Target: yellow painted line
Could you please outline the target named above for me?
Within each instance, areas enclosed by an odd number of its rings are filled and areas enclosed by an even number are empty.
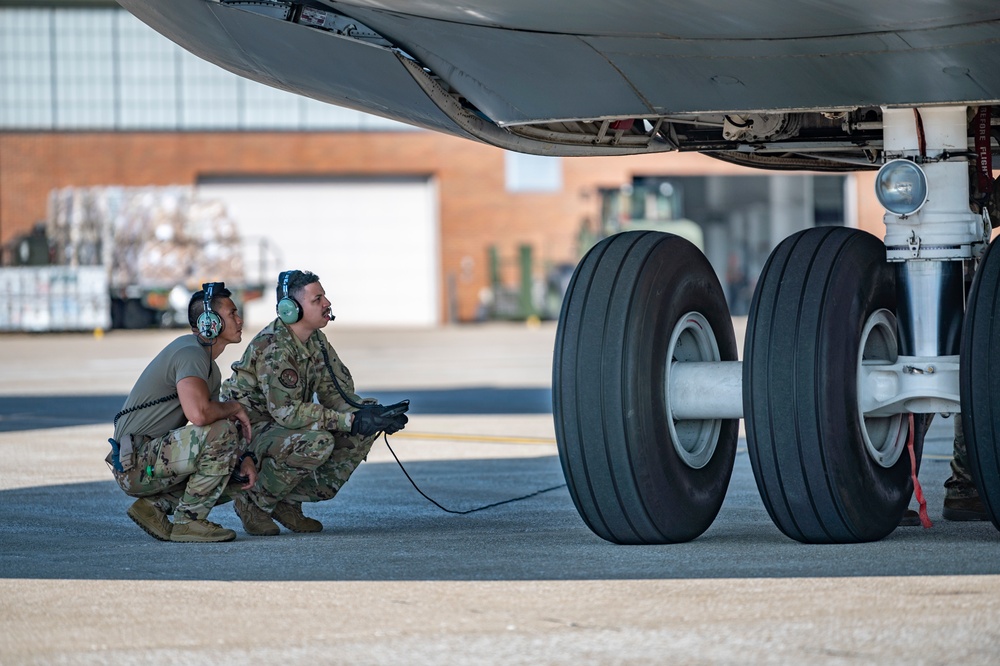
[[[517,444],[535,444],[556,445],[555,438],[524,437],[504,436],[480,435],[454,434],[420,433],[403,431],[391,436],[394,440],[396,438],[422,440],[439,440]]]

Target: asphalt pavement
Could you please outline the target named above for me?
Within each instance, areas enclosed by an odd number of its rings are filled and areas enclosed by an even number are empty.
[[[941,519],[942,485],[948,474],[951,422],[938,418],[927,440],[920,474],[933,528],[900,528],[876,544],[807,546],[784,537],[771,522],[759,498],[742,440],[727,498],[714,525],[690,544],[618,547],[593,535],[578,517],[563,482],[549,409],[553,323],[538,325],[502,324],[407,331],[326,329],[364,395],[413,401],[408,429],[377,445],[336,499],[305,508],[325,525],[322,533],[248,537],[229,504],[215,508],[209,518],[237,531],[238,540],[224,544],[176,544],[154,541],[126,518],[129,503],[104,465],[111,418],[146,361],[179,331],[0,336],[0,664],[158,663],[221,664],[256,662],[368,664],[927,663],[991,664],[1000,662],[1000,535],[991,523],[952,523]],[[237,357],[242,348],[226,350],[221,367]],[[413,481],[450,514],[414,490]]]

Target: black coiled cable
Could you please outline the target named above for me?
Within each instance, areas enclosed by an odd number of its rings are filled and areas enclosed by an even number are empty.
[[[521,496],[504,500],[462,511],[450,509],[445,507],[422,491],[408,473],[389,443],[387,433],[382,432],[383,440],[402,471],[413,487],[419,494],[443,511],[452,514],[465,515],[506,504],[527,499],[554,490],[565,487],[565,483],[543,489]],[[331,366],[325,344],[320,340],[321,349],[324,359],[324,363],[339,394],[350,405],[360,410],[364,406],[350,399],[341,387]]]

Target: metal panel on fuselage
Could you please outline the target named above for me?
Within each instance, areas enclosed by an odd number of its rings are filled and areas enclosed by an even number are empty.
[[[776,40],[909,31],[972,24],[1000,19],[1000,5],[993,0],[909,0],[902,12],[897,2],[874,3],[869,0],[755,0],[749,3],[730,0],[574,0],[465,0],[458,4],[451,0],[319,0],[347,16],[361,8],[394,13],[403,16],[529,32],[587,36],[658,37],[685,40]]]
[[[992,20],[941,27],[907,27],[906,31],[868,32],[831,36],[803,36],[785,39],[724,37],[726,26],[713,38],[680,39],[672,35],[603,36],[597,23],[589,35],[521,31],[408,16],[368,8],[342,8],[413,53],[500,125],[571,119],[678,113],[823,109],[886,105],[923,105],[1000,99],[1000,70],[992,64],[1000,50],[1000,11]]]

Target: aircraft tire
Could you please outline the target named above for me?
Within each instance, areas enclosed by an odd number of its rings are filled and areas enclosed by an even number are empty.
[[[804,543],[857,543],[879,540],[895,529],[911,497],[910,462],[905,450],[888,468],[876,462],[866,447],[858,405],[858,366],[865,323],[879,310],[895,311],[895,280],[882,243],[873,235],[841,227],[816,227],[792,235],[775,248],[761,273],[748,316],[743,369],[744,413],[749,456],[760,495],[773,522],[788,537]]]
[[[994,240],[989,247],[974,277],[964,320],[960,358],[960,392],[962,408],[962,422],[971,474],[993,524],[1000,530],[1000,419],[1000,246],[1000,242]]]
[[[590,250],[576,269],[563,302],[554,351],[553,376],[553,412],[560,459],[571,496],[584,522],[601,538],[619,544],[664,544],[690,541],[703,533],[713,522],[723,502],[734,465],[738,432],[738,419],[700,422],[714,425],[715,440],[696,439],[704,455],[697,469],[687,464],[670,434],[666,389],[668,341],[687,314],[694,312],[711,327],[708,335],[715,338],[720,358],[703,360],[738,360],[735,335],[722,288],[710,263],[695,245],[675,235],[637,230],[609,237]]]

